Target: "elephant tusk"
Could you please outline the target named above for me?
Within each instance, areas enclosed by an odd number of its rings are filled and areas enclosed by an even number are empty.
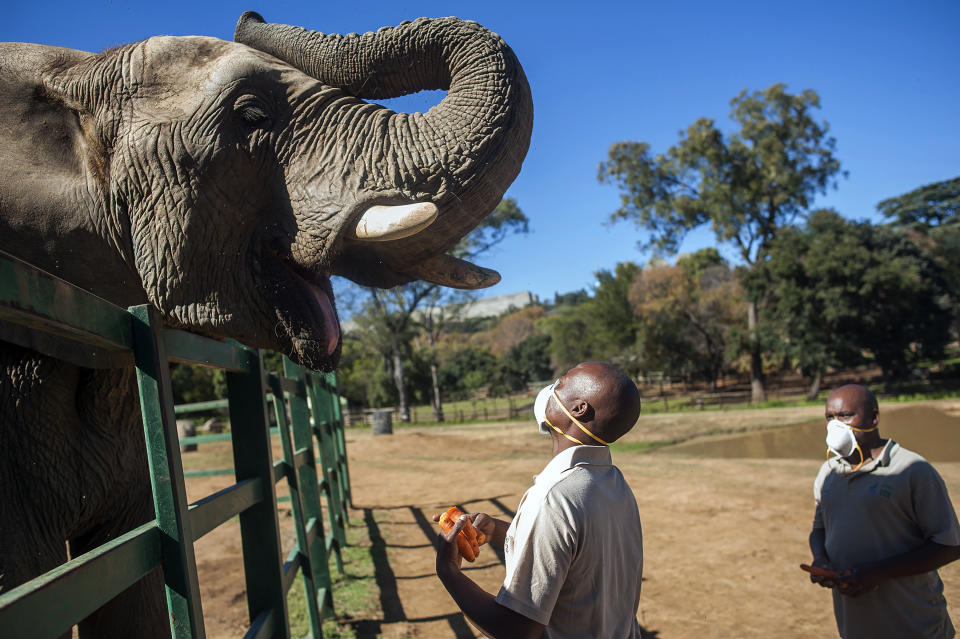
[[[412,276],[418,279],[448,287],[462,289],[477,289],[489,287],[499,282],[501,278],[500,274],[495,270],[484,268],[446,254],[441,254],[405,270],[405,274]]]
[[[356,224],[354,234],[357,239],[368,241],[386,241],[400,239],[414,235],[427,227],[436,219],[438,212],[437,206],[429,202],[424,202],[404,205],[386,206],[379,205],[371,206]]]

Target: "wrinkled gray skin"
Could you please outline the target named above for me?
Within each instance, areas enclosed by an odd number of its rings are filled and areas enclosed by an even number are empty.
[[[256,14],[245,14],[238,25],[236,43],[203,37],[158,37],[97,54],[23,43],[0,43],[0,249],[125,307],[148,302],[159,308],[167,325],[281,351],[314,368],[333,369],[339,355],[339,336],[328,276],[336,273],[367,285],[387,287],[418,278],[471,289],[495,282],[496,274],[443,255],[493,209],[518,172],[527,149],[532,123],[532,102],[522,70],[503,40],[476,24],[451,18],[417,21],[363,35],[327,35],[263,22]],[[67,352],[56,342],[34,341],[12,325],[0,323],[0,590],[5,591],[67,560],[89,549],[153,517],[133,369],[94,369],[47,357]],[[154,573],[80,625],[81,637],[168,636],[161,577]],[[433,202],[439,211],[435,222],[409,237],[384,241],[358,240],[354,228],[370,206]],[[442,103],[425,114],[398,114],[366,101],[437,88],[449,90]]]

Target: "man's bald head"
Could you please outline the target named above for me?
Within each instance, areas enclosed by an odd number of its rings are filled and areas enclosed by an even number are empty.
[[[866,427],[876,425],[878,421],[879,406],[873,393],[867,387],[857,384],[848,384],[838,388],[831,393],[826,402],[825,411],[825,416],[828,421],[835,418],[854,427]]]
[[[835,389],[828,398],[827,402],[836,397],[838,398],[842,397],[845,401],[857,406],[861,406],[871,411],[878,412],[878,403],[873,393],[867,387],[857,384],[848,384]]]
[[[592,432],[605,441],[612,442],[618,439],[632,428],[638,419],[641,408],[641,400],[639,391],[631,379],[617,368],[609,364],[600,362],[584,362],[571,369],[563,377],[557,389],[558,395],[565,400],[564,404],[581,399],[588,403],[590,408],[580,421],[590,421]]]

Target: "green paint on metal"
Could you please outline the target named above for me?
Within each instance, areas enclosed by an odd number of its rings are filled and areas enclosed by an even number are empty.
[[[0,252],[0,319],[28,326],[34,329],[63,336],[104,349],[116,351],[129,351],[133,345],[129,317],[124,310],[99,297],[75,287],[52,275],[29,265],[5,253]]]
[[[234,475],[235,473],[233,468],[226,469],[196,470],[184,472],[184,477],[201,477],[227,475]]]
[[[266,410],[266,383],[260,352],[246,348],[248,362],[246,374],[228,372],[226,376],[230,403],[230,418],[233,437],[233,456],[237,483],[246,479],[259,478],[263,483],[266,499],[240,514],[240,524],[249,617],[254,623],[266,612],[272,623],[269,636],[284,638],[289,634],[285,595],[282,589],[282,567],[280,561],[281,546],[276,508],[275,471],[271,456],[270,436]]]
[[[284,459],[288,468],[287,476],[291,507],[294,520],[297,545],[295,549],[297,565],[291,559],[289,572],[284,575],[284,593],[288,592],[296,574],[296,567],[301,567],[311,630],[314,637],[322,637],[322,618],[315,599],[316,588],[311,567],[313,560],[307,541],[304,507],[299,471],[302,467],[302,459],[304,455],[296,455],[287,418],[287,407],[284,401],[274,401],[275,417],[278,427]],[[296,395],[297,383],[283,385],[283,377],[270,373],[268,382],[275,398],[284,398],[284,385],[293,392],[286,393],[286,398],[290,403],[303,398]]]
[[[160,565],[160,532],[155,522],[149,522],[0,596],[0,637],[29,637],[33,639],[55,638],[69,632],[70,628]]]
[[[213,367],[239,373],[246,372],[247,359],[244,348],[232,343],[220,342],[182,331],[169,329],[163,331],[169,361],[194,365]]]
[[[168,362],[163,341],[162,320],[158,311],[150,305],[131,307],[137,377],[157,524],[159,528],[171,631],[174,639],[192,637],[201,639],[205,636],[193,544],[176,427]]]
[[[195,540],[200,538],[237,514],[262,501],[264,496],[263,486],[259,478],[255,478],[232,485],[220,491],[202,499],[190,505],[190,520]]]
[[[195,412],[201,412],[210,410],[227,408],[229,404],[228,399],[221,399],[219,400],[215,400],[182,404],[175,406],[175,410],[176,414],[185,414]]]

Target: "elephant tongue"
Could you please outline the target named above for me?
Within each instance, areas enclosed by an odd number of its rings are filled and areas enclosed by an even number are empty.
[[[328,295],[321,289],[312,283],[308,283],[310,289],[323,315],[325,336],[327,347],[328,355],[332,354],[336,348],[339,340],[340,334],[339,323],[330,299]]]

